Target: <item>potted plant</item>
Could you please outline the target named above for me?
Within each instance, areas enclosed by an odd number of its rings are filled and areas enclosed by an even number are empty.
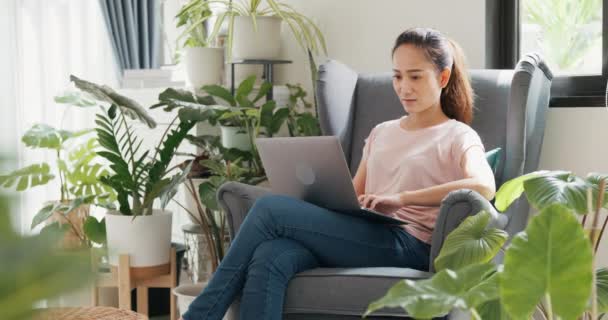
[[[383,307],[403,307],[411,317],[430,318],[447,314],[451,309],[463,309],[469,311],[474,319],[529,319],[535,312],[547,319],[600,319],[608,310],[608,268],[596,269],[594,263],[599,243],[607,224],[607,218],[600,224],[599,209],[608,207],[606,175],[591,174],[585,178],[580,178],[569,172],[559,171],[538,171],[518,177],[503,184],[497,193],[496,208],[503,211],[524,193],[531,205],[541,212],[531,218],[525,230],[516,235],[505,251],[504,266],[495,266],[491,261],[500,250],[507,238],[506,232],[489,226],[490,216],[486,211],[468,218],[447,237],[439,255],[434,262],[438,272],[430,279],[415,281],[405,280],[398,283],[390,289],[386,296],[370,305],[365,315]],[[592,221],[589,231],[586,221]]]
[[[229,59],[275,59],[279,58],[281,22],[286,22],[295,38],[304,50],[311,49],[315,54],[320,51],[327,52],[325,40],[320,30],[312,20],[298,12],[291,6],[279,0],[266,0],[266,6],[262,6],[263,0],[215,0],[212,2],[226,5],[226,10],[218,16],[210,37],[216,38],[223,22],[227,19],[228,23],[227,49]],[[208,5],[206,0],[193,0],[188,4],[194,8],[202,8]]]
[[[52,230],[57,231],[61,230],[65,232],[61,246],[70,249],[81,247],[91,247],[93,243],[103,244],[106,240],[102,225],[103,221],[99,222],[95,217],[89,215],[91,204],[110,208],[115,195],[112,189],[101,183],[101,179],[109,174],[107,166],[102,163],[96,153],[100,148],[96,138],[91,136],[93,131],[89,129],[78,131],[70,131],[54,128],[46,124],[35,124],[23,135],[22,140],[26,147],[36,149],[51,150],[56,156],[53,172],[49,163],[36,163],[16,170],[5,175],[0,175],[0,185],[6,188],[13,188],[17,191],[23,191],[37,186],[44,185],[59,178],[59,199],[47,202],[34,217],[31,224],[32,229],[41,224],[45,225],[41,232]],[[54,98],[56,102],[82,107],[86,107],[92,104],[91,100],[81,95],[71,93]]]
[[[119,254],[129,254],[131,267],[144,267],[164,265],[169,262],[171,238],[171,212],[165,210],[166,205],[173,197],[179,184],[184,181],[189,171],[189,166],[169,177],[174,168],[168,167],[177,149],[188,133],[195,125],[195,121],[181,120],[176,116],[163,134],[156,148],[147,151],[141,148],[143,140],[137,136],[128,119],[137,119],[153,129],[157,124],[138,103],[117,93],[107,86],[102,86],[71,76],[71,79],[79,89],[90,94],[99,101],[106,102],[109,106],[100,104],[101,111],[96,118],[96,131],[101,150],[96,153],[110,162],[110,174],[101,178],[101,182],[113,189],[117,193],[118,210],[109,210],[106,214],[107,243],[109,252],[109,261],[111,265],[117,265]],[[154,206],[156,201],[160,206]]]
[[[210,37],[207,25],[208,20],[212,15],[208,1],[203,1],[197,4],[189,3],[184,5],[176,16],[178,28],[182,27],[185,28],[183,32],[178,38],[178,42],[183,39],[181,46],[185,51],[185,62],[186,70],[189,82],[192,87],[197,89],[204,85],[217,84],[221,83],[224,54],[223,48],[213,47],[214,38]]]

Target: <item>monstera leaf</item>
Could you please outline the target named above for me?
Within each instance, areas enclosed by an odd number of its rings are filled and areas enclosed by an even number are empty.
[[[45,163],[40,164],[34,164],[12,172],[7,175],[0,175],[0,185],[5,188],[9,188],[16,184],[16,190],[21,191],[40,185],[44,185],[55,177],[50,172],[50,167]]]
[[[477,214],[467,218],[453,231],[448,235],[438,256],[435,260],[435,268],[439,271],[445,269],[449,269],[456,270],[472,264],[483,263],[490,261],[496,255],[507,239],[508,235],[505,231],[495,228],[487,228],[490,221],[491,215],[486,211],[482,211]]]
[[[27,131],[22,138],[22,142],[27,146],[33,148],[44,148],[56,150],[60,150],[64,141],[90,133],[93,130],[84,130],[76,132],[73,132],[65,130],[59,130],[45,124],[36,124]]]
[[[540,301],[544,299],[553,314],[565,319],[575,319],[585,311],[591,290],[592,280],[592,252],[590,242],[571,209],[559,204],[555,204],[544,209],[536,216],[532,218],[527,228],[513,239],[505,255],[504,271],[501,275],[500,284],[500,296],[501,302],[507,311],[513,318],[520,319],[529,318]]]

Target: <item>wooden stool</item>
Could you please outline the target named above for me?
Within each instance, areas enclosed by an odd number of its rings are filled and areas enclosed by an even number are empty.
[[[130,267],[129,255],[123,254],[119,256],[119,263],[118,267],[111,266],[111,273],[99,273],[92,289],[92,305],[97,307],[98,301],[98,288],[105,287],[118,287],[119,309],[132,310],[131,299],[131,290],[137,288],[137,312],[147,316],[149,314],[148,309],[148,288],[152,287],[157,288],[169,288],[170,308],[170,320],[177,320],[176,305],[176,297],[172,294],[172,290],[177,286],[176,253],[176,249],[172,247],[170,255],[170,263],[164,265],[149,267]]]

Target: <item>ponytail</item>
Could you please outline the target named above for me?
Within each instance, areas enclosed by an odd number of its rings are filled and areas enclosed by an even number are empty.
[[[473,118],[473,100],[474,94],[467,73],[463,51],[457,43],[435,30],[427,28],[413,28],[405,31],[397,38],[392,51],[394,53],[399,46],[406,44],[411,44],[424,50],[426,54],[440,72],[447,68],[451,69],[451,74],[447,85],[442,91],[440,98],[440,102],[442,110],[448,117],[470,125]]]
[[[453,64],[451,70],[451,75],[447,85],[442,91],[440,99],[443,112],[449,117],[470,125],[473,118],[473,91],[466,70],[465,60],[463,51],[459,45],[449,38],[448,41],[452,50]]]

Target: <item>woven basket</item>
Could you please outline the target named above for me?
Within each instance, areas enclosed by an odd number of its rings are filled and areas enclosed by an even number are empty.
[[[75,308],[50,308],[43,311],[34,319],[39,320],[87,320],[91,319],[102,320],[147,320],[148,317],[132,311],[108,307],[79,307]]]

